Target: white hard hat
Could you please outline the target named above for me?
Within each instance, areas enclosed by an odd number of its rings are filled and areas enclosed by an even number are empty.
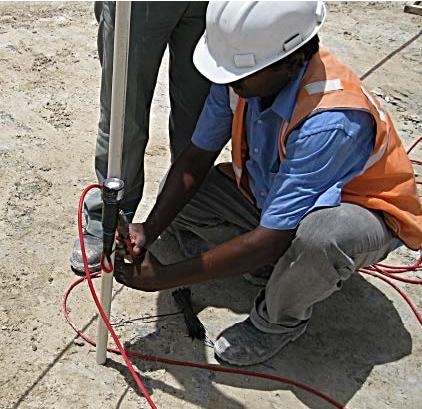
[[[245,2],[231,1],[226,2],[218,1],[209,1],[206,17],[206,31],[199,41],[194,51],[193,60],[196,67],[203,75],[213,82],[218,83],[229,83],[247,76],[289,55],[299,48],[317,34],[325,18],[326,12],[325,6],[322,1],[281,1],[277,2],[261,1],[255,2],[249,1]]]

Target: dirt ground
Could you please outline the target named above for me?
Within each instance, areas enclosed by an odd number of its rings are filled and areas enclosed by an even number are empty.
[[[73,277],[68,265],[69,252],[76,235],[76,212],[79,195],[84,187],[95,180],[93,162],[99,106],[100,67],[96,51],[96,27],[92,3],[2,3],[0,8],[0,174],[3,190],[0,201],[0,408],[148,408],[145,399],[139,395],[120,357],[111,356],[106,366],[96,365],[94,348],[81,341],[65,321],[61,309],[62,297]],[[357,275],[347,282],[343,290],[317,306],[310,328],[304,336],[266,364],[251,369],[308,383],[353,409],[420,409],[422,405],[422,359],[420,326],[408,307],[396,292],[382,282]],[[259,409],[324,409],[330,405],[298,389],[266,381],[144,362],[134,360],[158,408]],[[371,3],[328,3],[328,20],[321,33],[322,41],[362,75],[385,56],[421,30],[422,17],[403,13],[403,3]],[[131,322],[127,320],[178,311],[167,291],[157,294],[135,292],[116,285],[112,319],[126,344],[140,352],[201,362],[215,362],[211,348],[187,338],[181,315]],[[422,43],[419,39],[394,57],[365,80],[365,84],[378,95],[392,115],[407,148],[422,134]],[[257,289],[238,278],[193,287],[194,305],[212,340],[226,326],[246,316]],[[159,183],[169,164],[167,128],[168,103],[165,59],[158,81],[152,114],[150,143],[146,157],[147,180],[143,201],[136,218],[141,221],[153,204]],[[96,320],[95,309],[85,286],[79,286],[69,300],[73,319],[95,337]],[[401,248],[389,258],[394,264],[410,263],[417,254]],[[420,289],[410,285],[400,285],[422,311]],[[422,160],[422,146],[412,155]]]

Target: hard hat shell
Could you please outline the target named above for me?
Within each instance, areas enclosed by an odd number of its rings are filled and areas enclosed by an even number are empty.
[[[262,69],[271,64],[288,56],[316,35],[325,19],[326,13],[325,4],[321,1],[259,1],[255,2],[249,1],[244,2],[232,1],[225,2],[219,1],[210,1],[207,9],[206,20],[206,30],[196,46],[193,57],[193,61],[197,69],[206,77],[214,83],[228,83],[238,80]]]

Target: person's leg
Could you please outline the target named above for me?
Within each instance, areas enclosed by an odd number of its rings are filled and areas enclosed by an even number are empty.
[[[125,124],[122,158],[122,177],[125,183],[125,194],[122,203],[122,208],[127,212],[134,212],[141,198],[144,179],[143,158],[149,135],[149,112],[160,64],[171,30],[174,25],[172,17],[165,21],[166,12],[147,2],[139,2],[132,5],[126,101]],[[108,150],[110,126],[111,100],[114,42],[114,27],[115,3],[104,2],[102,17],[104,21],[103,46],[103,63],[100,99],[101,103],[95,165],[98,179],[101,183],[107,176]],[[87,230],[91,235],[101,235],[101,202],[99,194],[95,204],[91,207],[92,201],[87,202],[88,225]]]
[[[211,248],[255,228],[259,222],[259,212],[242,194],[237,187],[235,181],[231,179],[214,167],[209,173],[200,189],[192,199],[182,210],[162,235],[165,239],[173,241],[180,252],[180,258],[194,257]],[[152,253],[165,263],[161,249],[166,250],[156,242],[152,247]]]
[[[125,192],[121,206],[131,220],[142,196],[144,180],[144,154],[148,138],[150,108],[159,68],[164,51],[172,31],[183,13],[185,6],[177,2],[170,2],[164,7],[160,2],[133,2],[132,7],[126,101],[125,124],[122,159],[122,178],[125,183]],[[110,123],[112,76],[113,63],[115,2],[103,2],[101,15],[102,29],[99,33],[102,37],[103,50],[100,107],[100,117],[96,149],[95,166],[97,177],[100,184],[107,176]],[[87,199],[85,204],[87,247],[90,265],[93,271],[99,269],[99,261],[102,249],[102,237],[101,217],[102,207],[101,192],[97,191]],[[72,269],[76,272],[83,272],[83,267],[79,240],[75,242],[71,258]]]
[[[311,213],[305,217],[298,228],[295,238],[289,248],[276,265],[265,289],[257,297],[249,319],[224,330],[216,343],[216,354],[224,361],[238,365],[250,365],[265,361],[275,354],[289,342],[300,336],[305,330],[312,313],[312,308],[315,303],[323,300],[342,287],[342,282],[347,279],[358,269],[384,259],[400,243],[386,225],[379,214],[353,204],[344,203],[337,207],[320,209]]]
[[[170,59],[169,70],[169,88],[171,108],[169,127],[170,142],[172,161],[178,156],[189,143],[204,102],[209,90],[210,82],[198,72],[193,63],[193,52],[197,42],[204,31],[207,2],[188,2],[185,10],[172,33],[169,42]]]
[[[102,65],[103,53],[103,32],[104,22],[102,17],[103,1],[95,1],[94,4],[94,13],[96,20],[98,24],[97,39],[97,48],[99,60],[101,65]]]

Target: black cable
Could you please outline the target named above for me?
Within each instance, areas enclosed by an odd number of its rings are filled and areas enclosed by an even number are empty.
[[[390,59],[396,54],[401,51],[413,42],[422,34],[422,30],[421,29],[418,33],[402,45],[395,50],[393,51],[385,57],[360,77],[360,80],[364,80],[382,65]]]

